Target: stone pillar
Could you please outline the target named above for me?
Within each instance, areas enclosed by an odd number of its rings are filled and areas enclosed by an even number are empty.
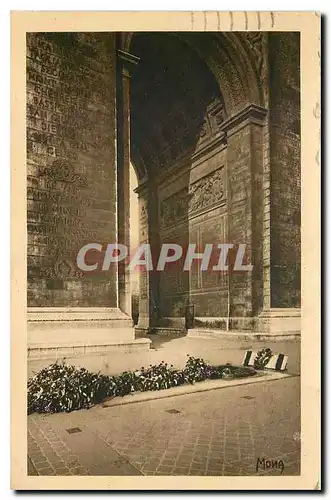
[[[149,178],[148,180],[140,184],[136,190],[139,202],[139,237],[140,245],[149,243],[153,261],[154,270],[148,271],[143,267],[140,271],[139,280],[140,289],[139,312],[139,319],[137,327],[135,329],[136,337],[141,337],[146,335],[151,328],[159,325],[159,272],[155,270],[158,254],[159,256],[159,238],[158,215],[158,203],[157,186],[154,178]]]
[[[300,194],[301,190],[300,174],[301,170],[300,153],[300,33],[277,33],[268,34],[269,69],[270,83],[268,87],[269,97],[269,121],[267,130],[269,147],[265,160],[265,188],[264,247],[265,260],[264,275],[265,294],[264,307],[259,319],[259,330],[275,334],[299,334],[301,327],[300,295],[301,287],[300,279],[301,259],[301,220],[300,216],[301,204]]]
[[[149,291],[150,325],[152,327],[159,326],[161,315],[160,292],[159,288],[160,276],[160,272],[156,270],[157,263],[160,252],[160,232],[158,207],[159,203],[158,198],[158,184],[156,178],[150,175],[148,185],[149,185],[148,204],[148,218],[149,240],[153,262],[153,270],[149,272]]]
[[[274,224],[278,216],[277,212],[272,213],[270,209],[270,172],[265,167],[266,160],[263,156],[266,149],[266,141],[272,140],[266,132],[266,110],[256,105],[250,105],[228,120],[222,125],[227,134],[228,216],[228,242],[236,244],[245,243],[247,251],[247,262],[253,265],[253,271],[241,273],[231,272],[229,278],[230,314],[230,329],[244,329],[275,334],[286,334],[300,331],[300,310],[293,308],[270,308],[270,292],[277,283],[273,283],[272,274],[270,280],[270,254]]]
[[[144,337],[150,328],[150,316],[151,318],[150,306],[149,273],[145,270],[141,268],[139,275],[139,317],[138,324],[135,329],[135,333],[136,337]],[[139,244],[144,244],[149,242],[148,210],[148,185],[147,182],[139,185],[136,191],[138,195],[139,209]]]
[[[91,311],[91,318],[95,319],[97,310],[109,310],[109,318],[117,307],[117,275],[115,265],[107,272],[102,272],[100,264],[102,252],[88,253],[87,258],[91,264],[98,263],[97,269],[88,271],[80,269],[77,264],[78,253],[85,244],[97,243],[103,246],[116,240],[116,46],[114,33],[30,33],[27,39],[27,110],[27,175],[28,289],[27,304],[35,319],[35,310],[56,308],[62,317],[63,311],[67,310],[69,318],[73,310]]]
[[[128,255],[130,255],[130,80],[131,70],[138,64],[138,58],[124,51],[118,50],[117,83],[117,102],[116,106],[117,110],[117,211],[118,237],[118,243],[125,245],[128,250]],[[118,304],[121,311],[131,317],[131,295],[130,272],[125,260],[118,263]]]
[[[254,319],[263,309],[263,261],[262,256],[263,238],[263,127],[266,110],[256,105],[251,104],[225,122],[222,126],[227,135],[228,228],[228,242],[237,245],[246,243],[246,253],[247,263],[254,265],[252,271],[236,272],[230,272],[229,279],[229,292],[230,302],[229,306],[230,322],[230,329],[254,329]]]
[[[128,186],[129,178],[129,121],[122,118],[128,115],[128,85],[122,71],[123,81],[119,95],[122,103],[121,130],[117,130],[117,116],[118,58],[116,54],[116,33],[105,33],[78,32],[74,33],[30,33],[27,39],[27,160],[28,188],[27,192],[28,272],[28,333],[29,367],[32,359],[36,368],[49,364],[57,358],[89,366],[93,357],[94,369],[106,369],[109,354],[117,349],[127,351],[149,347],[147,340],[135,341],[127,290],[127,278],[121,284],[121,296],[119,300],[116,266],[111,266],[108,272],[101,269],[102,251],[88,252],[83,259],[97,268],[88,270],[78,267],[77,256],[82,247],[91,243],[98,243],[104,249],[106,244],[116,242],[118,221],[121,241],[126,241],[128,230],[128,204],[120,205],[122,210],[117,209],[119,194],[122,201],[129,200]],[[119,146],[117,171],[117,141]],[[117,193],[117,176],[120,186]]]
[[[270,240],[271,308],[282,309],[295,309],[300,310],[301,300],[300,296],[301,288],[301,179],[300,100],[300,33],[269,33],[270,66],[270,209],[271,217]]]

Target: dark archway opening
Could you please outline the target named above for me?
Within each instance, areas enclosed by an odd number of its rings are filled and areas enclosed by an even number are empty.
[[[156,174],[159,170],[169,167],[182,156],[189,157],[195,152],[198,143],[206,131],[206,114],[208,106],[218,102],[223,106],[223,101],[218,84],[206,64],[198,55],[196,51],[180,39],[178,35],[158,33],[139,33],[132,38],[131,52],[140,58],[139,66],[134,73],[131,86],[131,152],[133,160],[143,161],[149,175]]]
[[[209,68],[194,49],[181,39],[179,34],[149,33],[140,33],[133,36],[130,51],[141,60],[132,77],[131,84],[131,157],[134,164],[142,166],[141,171],[147,173],[148,184],[147,195],[148,218],[147,229],[153,257],[158,257],[162,243],[176,243],[187,249],[189,243],[195,243],[201,248],[206,241],[210,242],[210,234],[203,235],[198,225],[192,219],[203,212],[218,185],[213,179],[215,168],[206,156],[208,150],[218,144],[223,135],[219,128],[225,117],[225,108],[219,86]],[[201,292],[203,287],[199,261],[195,262],[189,271],[183,271],[183,258],[174,264],[167,266],[163,272],[152,271],[149,275],[147,295],[149,302],[150,326],[184,327],[192,313],[192,305],[198,315],[219,315],[220,311],[207,306]],[[206,277],[202,280],[217,280],[211,284],[217,288],[219,277]],[[202,185],[200,178],[206,179],[206,191]],[[198,167],[200,155],[205,165]],[[224,316],[227,307],[224,303]]]

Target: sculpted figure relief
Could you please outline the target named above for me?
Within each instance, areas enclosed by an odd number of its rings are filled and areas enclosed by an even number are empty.
[[[190,215],[204,208],[206,208],[224,199],[225,197],[224,181],[223,176],[223,169],[219,169],[189,186],[188,190],[184,189],[165,200],[161,204],[161,225],[167,225],[186,215]]]

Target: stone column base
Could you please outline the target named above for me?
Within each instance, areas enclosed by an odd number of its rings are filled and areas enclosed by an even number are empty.
[[[244,331],[256,333],[284,334],[289,333],[300,333],[301,329],[301,313],[300,309],[287,309],[272,309],[262,312],[259,316],[253,317],[196,317],[194,321],[194,329],[207,329],[234,332],[242,332]]]
[[[30,308],[27,315],[28,325],[28,343],[35,342],[39,344],[51,345],[57,345],[60,343],[86,342],[88,343],[99,338],[110,340],[134,340],[133,320],[116,308]]]
[[[133,324],[132,319],[118,308],[94,307],[34,307],[32,308],[28,308],[28,322],[51,322],[82,321],[108,321],[111,325],[116,327],[120,324],[123,326],[132,326]]]
[[[185,328],[185,317],[183,316],[181,317],[163,317],[158,320],[157,325],[159,327],[165,327],[181,329]]]
[[[138,369],[141,364],[141,356],[148,353],[151,343],[151,339],[119,340],[108,340],[97,338],[90,343],[86,342],[79,343],[77,340],[56,345],[41,343],[30,343],[28,347],[28,376],[30,377],[43,368],[55,362],[61,362],[63,361],[67,364],[85,368],[93,372],[101,372],[106,374],[117,375],[126,370],[131,370]]]
[[[164,317],[159,319],[158,319],[155,325],[153,323],[153,326],[149,325],[149,321],[139,320],[138,324],[135,328],[135,338],[141,338],[145,337],[149,334],[181,335],[180,336],[186,333],[185,322],[185,317]]]
[[[258,318],[258,331],[271,333],[276,333],[301,332],[301,310],[297,308],[275,308],[265,311],[260,314]]]
[[[33,308],[28,311],[28,366],[29,374],[56,361],[63,361],[97,371],[107,371],[110,365],[120,366],[120,355],[132,354],[149,349],[151,341],[147,339],[135,339],[135,335],[132,320],[118,309],[106,308]]]
[[[150,327],[146,326],[147,327],[139,326],[135,326],[134,330],[135,334],[135,338],[143,338],[145,337],[150,333],[151,329]]]

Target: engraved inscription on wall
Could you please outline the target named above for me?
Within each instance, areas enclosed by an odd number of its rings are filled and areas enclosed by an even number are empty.
[[[27,56],[26,60],[27,78],[27,159],[28,181],[27,194],[28,214],[28,306],[111,306],[116,296],[116,283],[109,285],[109,281],[115,280],[115,276],[85,275],[76,266],[77,253],[83,244],[94,242],[105,243],[115,240],[115,189],[114,86],[110,81],[115,75],[113,35],[102,33],[30,33],[27,37]],[[95,293],[91,294],[91,285],[98,283],[100,287],[92,287]]]

